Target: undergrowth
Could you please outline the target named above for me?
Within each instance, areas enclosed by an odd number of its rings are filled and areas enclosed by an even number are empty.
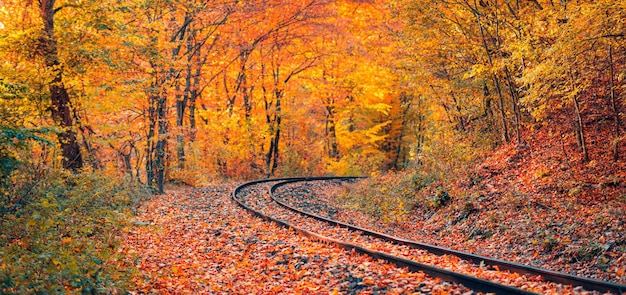
[[[120,242],[118,234],[129,218],[135,205],[139,200],[148,196],[148,191],[132,181],[93,173],[72,174],[58,171],[28,171],[14,173],[10,183],[0,189],[0,294],[52,294],[67,293],[106,294],[127,293],[134,270],[118,266],[118,260],[122,258],[118,253]]]
[[[490,142],[480,142],[473,145],[449,143],[440,143],[434,142],[432,147],[426,148],[421,152],[413,167],[407,169],[386,174],[377,174],[366,180],[357,183],[344,192],[339,201],[347,208],[361,211],[388,223],[401,223],[407,221],[412,210],[419,207],[429,211],[435,211],[452,203],[453,198],[469,202],[465,193],[450,185],[455,179],[468,178],[467,170],[482,153],[475,148],[475,146],[489,148]]]
[[[440,187],[437,193],[433,194],[432,198],[425,198],[421,197],[420,192],[434,183],[438,180],[435,176],[408,172],[397,172],[399,173],[384,175],[375,175],[367,181],[358,182],[340,197],[340,202],[348,208],[362,211],[383,221],[392,223],[405,221],[413,207],[418,206],[429,206],[436,207],[441,205],[449,199],[447,192]]]

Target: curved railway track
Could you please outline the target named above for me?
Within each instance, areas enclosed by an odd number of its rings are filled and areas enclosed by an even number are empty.
[[[608,282],[585,278],[534,267],[458,251],[399,238],[338,221],[299,209],[278,199],[274,194],[279,187],[296,182],[332,180],[349,180],[357,177],[316,177],[314,178],[288,178],[259,180],[242,184],[233,191],[232,197],[239,205],[265,220],[287,227],[306,237],[381,259],[413,271],[421,271],[427,274],[444,280],[461,284],[475,291],[500,294],[538,294],[527,290],[541,290],[546,288],[567,293],[576,293],[581,290],[573,288],[578,285],[586,290],[624,294],[626,286]],[[494,273],[502,271],[519,274],[520,282],[498,282],[475,276],[492,277]],[[427,262],[439,259],[431,256],[437,256],[446,261],[450,261],[458,269],[450,270],[420,262],[421,257],[426,257]],[[514,284],[523,286],[521,289],[510,285]],[[484,266],[488,266],[490,270],[486,271]]]

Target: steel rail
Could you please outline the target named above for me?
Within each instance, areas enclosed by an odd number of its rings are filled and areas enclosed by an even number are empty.
[[[232,198],[238,205],[264,220],[275,223],[281,226],[295,231],[295,232],[312,240],[335,245],[343,249],[356,252],[370,256],[375,259],[381,259],[400,267],[405,267],[410,270],[416,272],[420,271],[433,277],[437,277],[447,281],[461,284],[474,291],[489,293],[530,295],[535,293],[509,286],[440,268],[420,263],[410,260],[394,256],[386,253],[368,249],[360,246],[328,237],[297,227],[286,222],[262,213],[249,206],[237,197],[238,193],[245,188],[269,182],[284,181],[326,180],[339,179],[354,179],[355,177],[317,177],[313,178],[294,178],[266,179],[258,180],[242,184],[235,189],[232,194]]]
[[[616,283],[577,276],[555,271],[483,256],[455,250],[443,247],[422,243],[389,235],[335,220],[306,211],[298,209],[276,198],[275,191],[280,187],[292,183],[319,180],[302,178],[298,179],[283,180],[278,183],[273,185],[270,189],[270,197],[278,204],[290,210],[333,225],[343,227],[355,231],[359,231],[366,235],[382,239],[387,241],[417,249],[425,250],[434,254],[441,255],[453,255],[470,262],[474,264],[483,264],[523,275],[532,276],[540,276],[546,280],[565,285],[580,286],[587,290],[592,291],[609,292],[615,294],[626,294],[626,285],[621,285]],[[339,180],[352,178],[334,178]]]

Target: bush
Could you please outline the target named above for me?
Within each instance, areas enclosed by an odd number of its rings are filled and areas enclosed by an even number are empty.
[[[124,225],[136,202],[147,195],[147,190],[127,180],[113,178],[94,173],[86,173],[75,175],[57,171],[49,171],[44,174],[42,179],[28,177],[28,173],[18,173],[12,177],[14,186],[3,191],[4,197],[0,201],[0,225],[2,229],[0,236],[0,294],[22,293],[35,294],[64,293],[125,293],[134,270],[119,265],[117,260],[121,258],[117,251],[120,242],[117,234]],[[7,197],[12,194],[20,197]]]
[[[401,222],[406,220],[412,208],[424,202],[418,196],[418,192],[426,187],[436,180],[432,175],[423,175],[418,173],[400,172],[399,173],[386,175],[377,175],[365,181],[359,182],[341,198],[342,203],[347,207],[361,211],[378,218],[385,222]]]
[[[434,194],[428,198],[427,203],[428,206],[435,209],[440,208],[446,205],[450,200],[451,199],[449,194],[443,187],[439,186],[436,189]]]
[[[38,142],[45,145],[51,146],[53,144],[39,135],[47,132],[45,128],[39,129],[31,129],[9,126],[0,123],[0,189],[10,185],[10,178],[14,171],[18,169],[22,163],[18,158],[18,152],[27,149],[32,142]]]

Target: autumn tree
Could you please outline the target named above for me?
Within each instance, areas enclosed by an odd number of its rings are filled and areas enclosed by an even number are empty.
[[[94,132],[88,121],[86,110],[89,107],[86,100],[94,90],[87,81],[97,81],[103,65],[106,67],[109,55],[106,49],[98,47],[111,33],[114,28],[109,17],[106,3],[90,1],[80,3],[52,1],[3,1],[2,28],[3,32],[2,41],[4,62],[13,64],[13,70],[3,75],[6,80],[16,82],[28,88],[27,94],[37,111],[28,115],[25,119],[30,123],[40,127],[54,125],[61,154],[59,158],[64,168],[77,171],[87,162],[94,169],[100,169],[97,152],[93,144]],[[90,14],[77,18],[72,15],[89,10]],[[43,116],[48,111],[50,115]],[[38,111],[42,116],[38,117]]]
[[[623,84],[615,78],[617,68],[623,69],[625,61],[622,53],[626,50],[623,45],[624,33],[624,19],[625,11],[623,6],[610,1],[602,1],[595,3],[582,2],[577,4],[571,3],[564,5],[546,5],[538,16],[544,18],[539,26],[533,29],[528,38],[528,45],[522,49],[527,53],[525,70],[522,79],[528,91],[521,101],[531,110],[534,117],[539,120],[545,120],[557,113],[564,114],[571,123],[575,140],[584,161],[591,160],[587,131],[588,125],[593,124],[603,129],[612,130],[613,138],[606,144],[614,161],[619,160],[619,147],[623,127],[620,113],[621,103],[619,96],[623,91]],[[610,117],[613,125],[602,124],[602,120],[592,120],[593,116]]]
[[[205,88],[201,86],[201,81],[205,78],[204,83],[210,83],[216,76],[204,78],[202,69],[212,55],[221,35],[219,28],[227,23],[229,17],[234,11],[230,4],[224,3],[216,3],[210,4],[193,1],[188,1],[180,7],[184,12],[186,21],[190,23],[185,26],[180,38],[184,43],[183,62],[175,83],[176,92],[176,150],[179,169],[185,169],[185,151],[186,141],[194,142],[195,138],[196,120],[196,104],[199,97]],[[186,121],[189,127],[183,127]]]
[[[147,128],[145,135],[145,156],[146,180],[148,184],[154,187],[158,192],[162,193],[165,180],[166,158],[169,124],[167,110],[169,106],[168,101],[178,69],[176,65],[180,60],[184,37],[187,27],[191,23],[188,15],[177,13],[175,2],[168,5],[164,2],[147,2],[130,8],[143,15],[133,25],[134,35],[140,38],[134,45],[133,49],[137,55],[139,65],[138,69],[142,71],[148,82],[143,85],[147,102],[142,111],[143,115],[147,120]]]

